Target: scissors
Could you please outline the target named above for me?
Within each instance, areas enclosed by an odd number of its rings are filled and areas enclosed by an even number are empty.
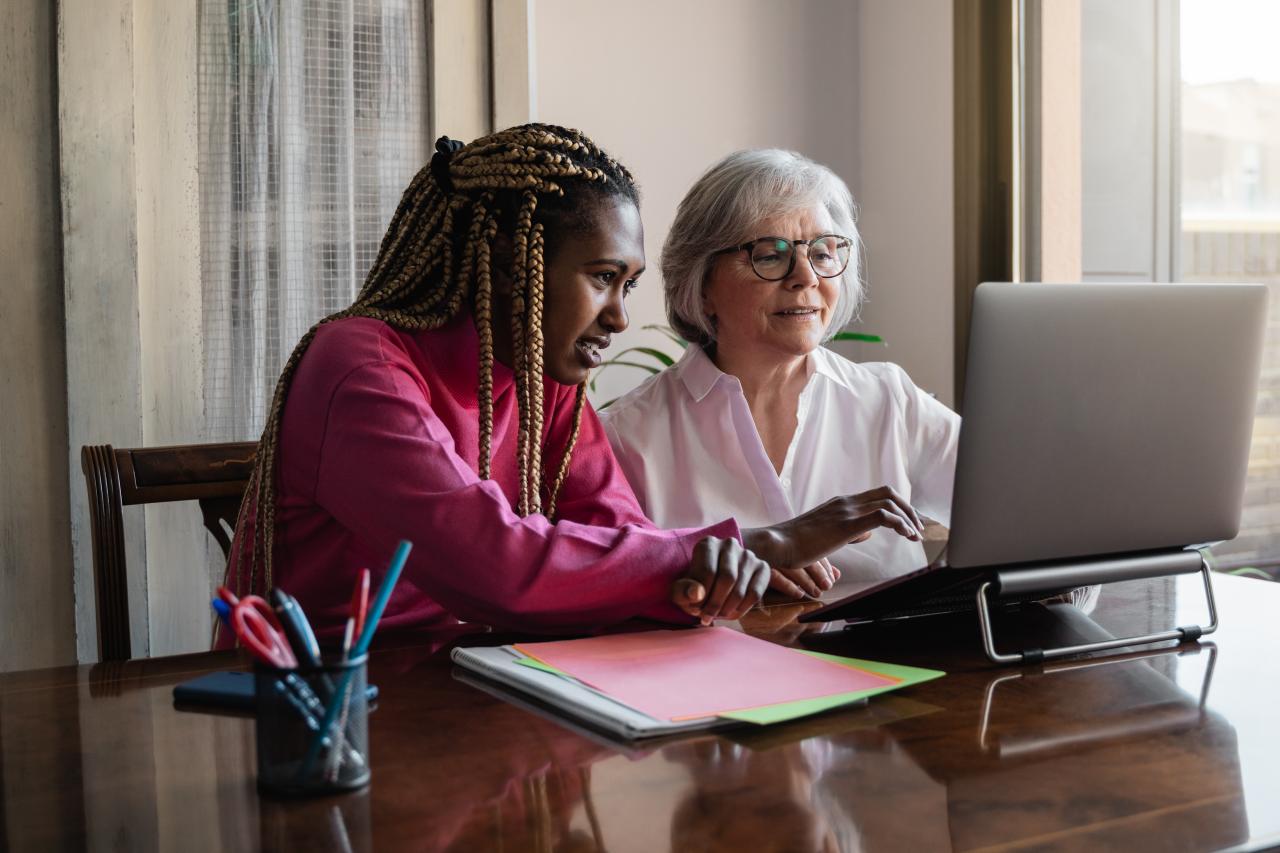
[[[231,625],[240,641],[263,662],[279,669],[297,669],[298,662],[290,646],[276,613],[264,599],[256,595],[249,595],[238,599],[224,587],[219,589],[218,594],[231,608]]]

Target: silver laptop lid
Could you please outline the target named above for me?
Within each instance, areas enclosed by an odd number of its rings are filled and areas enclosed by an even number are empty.
[[[1238,531],[1259,376],[1267,297],[1264,284],[1030,284],[984,283],[975,291],[947,562],[954,567],[973,567],[1159,549],[1234,538]]]

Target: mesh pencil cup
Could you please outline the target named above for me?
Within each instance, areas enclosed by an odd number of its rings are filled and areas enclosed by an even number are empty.
[[[367,655],[350,660],[332,659],[315,668],[282,670],[260,664],[255,669],[258,788],[260,792],[288,796],[316,795],[354,790],[367,785],[371,776],[368,755]]]

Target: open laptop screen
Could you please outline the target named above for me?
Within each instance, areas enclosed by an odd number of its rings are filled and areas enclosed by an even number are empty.
[[[1260,367],[1267,293],[1261,284],[1029,284],[985,283],[974,296],[948,565],[964,568],[1151,550],[1233,538],[1237,534]]]

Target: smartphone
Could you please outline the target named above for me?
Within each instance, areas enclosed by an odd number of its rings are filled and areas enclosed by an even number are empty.
[[[217,708],[226,710],[253,711],[255,704],[255,690],[254,673],[239,671],[210,673],[177,685],[173,689],[174,702],[178,705]],[[366,689],[367,700],[372,703],[378,696],[377,685],[369,685]]]

